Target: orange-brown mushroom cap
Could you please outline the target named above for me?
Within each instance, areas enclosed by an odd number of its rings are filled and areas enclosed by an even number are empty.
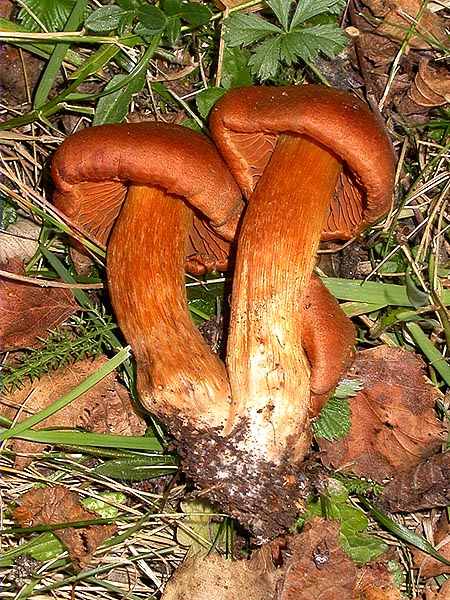
[[[270,158],[280,134],[301,134],[322,145],[344,163],[344,168],[333,198],[322,240],[349,239],[383,216],[391,206],[394,175],[394,156],[392,146],[381,122],[363,102],[348,93],[316,85],[297,86],[237,88],[227,93],[216,105],[211,113],[210,122],[211,133],[224,158],[245,195],[250,196]]]
[[[204,239],[218,233],[225,241],[233,238],[242,207],[241,194],[234,180],[214,146],[206,137],[181,126],[149,122],[129,124],[107,125],[85,129],[67,138],[54,155],[52,166],[52,175],[56,188],[54,203],[75,224],[85,230],[98,242],[105,244],[125,197],[127,184],[146,184],[161,188],[169,194],[182,197],[207,220],[206,225],[196,218],[196,226]]]

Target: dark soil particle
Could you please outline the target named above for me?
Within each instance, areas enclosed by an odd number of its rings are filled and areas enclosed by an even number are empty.
[[[202,495],[206,497],[215,505],[238,520],[240,524],[250,531],[258,544],[264,543],[287,531],[293,524],[295,517],[302,510],[304,500],[308,497],[311,491],[313,478],[303,463],[296,465],[287,460],[277,464],[265,461],[246,448],[247,429],[245,425],[223,438],[218,431],[210,430],[202,432],[189,430],[184,424],[175,425],[171,420],[170,431],[179,433],[177,446],[185,473],[202,491]]]

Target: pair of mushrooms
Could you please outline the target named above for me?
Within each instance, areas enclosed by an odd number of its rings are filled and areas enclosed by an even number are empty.
[[[56,205],[76,225],[102,244],[108,242],[107,275],[111,300],[119,324],[134,353],[138,371],[138,390],[143,407],[158,416],[176,437],[188,473],[222,507],[252,529],[260,541],[276,535],[290,524],[305,485],[302,462],[310,443],[310,423],[348,365],[354,343],[354,328],[320,281],[312,274],[319,240],[350,239],[390,209],[393,181],[393,151],[382,125],[361,101],[344,92],[313,85],[298,87],[251,87],[229,91],[211,112],[210,129],[215,145],[204,136],[179,126],[154,123],[108,125],[84,130],[68,138],[56,152],[52,166]],[[237,240],[226,366],[210,350],[189,318],[184,283],[184,270],[199,274],[213,268],[225,269],[232,240]]]

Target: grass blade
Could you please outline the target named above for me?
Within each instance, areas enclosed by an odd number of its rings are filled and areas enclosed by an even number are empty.
[[[416,534],[400,524],[396,522],[387,515],[378,509],[362,496],[357,496],[365,508],[369,510],[378,523],[391,533],[403,541],[414,546],[429,555],[450,567],[450,561],[443,556],[424,538]]]
[[[36,90],[33,107],[37,109],[41,108],[46,102],[50,91],[67,52],[70,47],[70,43],[64,43],[56,45],[41,77],[40,82]],[[69,31],[76,30],[83,20],[87,4],[87,0],[78,0],[75,5],[66,23],[64,30]]]
[[[109,360],[99,369],[88,377],[71,391],[58,400],[54,402],[49,406],[0,434],[0,441],[19,435],[58,411],[69,404],[84,393],[91,388],[129,358],[130,354],[130,347],[127,346],[116,354],[113,358]],[[90,445],[96,445],[91,441]]]
[[[442,355],[425,334],[421,328],[417,323],[409,322],[404,325],[422,352],[423,352],[430,362],[431,366],[441,375],[446,384],[450,386],[450,366],[447,360]]]
[[[29,430],[18,434],[8,435],[8,436],[30,441],[61,446],[69,445],[84,446],[90,446],[106,448],[153,451],[155,452],[162,451],[162,446],[156,437],[136,436],[124,436],[108,434],[100,434],[77,431],[72,431],[66,430],[62,431],[56,430],[49,431],[43,430]],[[6,430],[8,434],[12,430]],[[2,439],[0,434],[0,440]]]

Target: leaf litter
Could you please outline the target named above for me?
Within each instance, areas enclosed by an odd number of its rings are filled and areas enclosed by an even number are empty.
[[[406,218],[402,208],[394,213],[394,219],[401,218],[397,232],[406,230],[408,235],[417,224],[425,223],[423,238],[416,236],[408,239],[410,246],[403,246],[407,251],[410,247],[423,253],[432,248],[439,260],[439,280],[446,286],[445,263],[448,258],[448,248],[444,243],[438,250],[430,241],[431,235],[442,228],[437,219],[440,213],[439,200],[434,205],[440,189],[434,177],[441,177],[443,161],[439,154],[441,150],[438,123],[432,137],[410,127],[418,113],[424,124],[427,118],[439,116],[445,127],[446,110],[442,99],[448,100],[448,73],[439,57],[438,47],[441,42],[445,24],[442,7],[429,3],[424,7],[419,0],[377,1],[364,2],[363,19],[358,21],[351,2],[345,11],[348,19],[345,23],[359,28],[353,44],[357,49],[357,60],[351,43],[345,61],[345,68],[339,76],[335,85],[360,88],[365,85],[368,99],[378,104],[394,133],[393,139],[397,149],[401,151],[401,145],[407,138],[417,150],[417,154],[406,154],[406,163],[400,163],[399,180],[399,194],[402,199],[406,195]],[[278,42],[271,46],[267,55],[255,52],[258,40],[253,39],[256,45],[245,48],[238,44],[232,48],[225,40],[223,51],[223,62],[218,62],[218,71],[209,64],[208,52],[215,49],[207,41],[211,25],[205,25],[206,36],[197,36],[190,31],[180,34],[175,25],[176,15],[171,23],[174,44],[172,57],[168,57],[166,45],[163,49],[163,53],[149,63],[147,78],[165,82],[154,84],[152,99],[148,100],[145,92],[135,95],[124,93],[121,100],[120,112],[115,113],[109,109],[107,98],[97,105],[98,112],[92,103],[88,105],[90,110],[97,112],[96,122],[101,122],[103,115],[115,114],[114,120],[125,116],[127,107],[133,113],[129,120],[158,119],[181,122],[188,116],[197,109],[200,114],[197,124],[205,117],[213,102],[203,107],[201,94],[205,97],[219,97],[224,89],[240,84],[249,85],[255,80],[255,71],[261,76],[278,71],[276,83],[302,82],[305,75],[308,82],[316,81],[307,68],[297,68],[306,58],[306,63],[314,56],[314,62],[310,66],[334,74],[342,58],[331,55],[338,50],[338,39],[332,36],[341,34],[337,24],[337,15],[332,10],[319,15],[318,22],[306,21],[296,33],[298,38],[302,37],[305,44],[296,63],[289,65],[283,63],[286,57],[282,54]],[[421,510],[446,503],[447,492],[444,486],[446,474],[446,454],[428,455],[426,439],[420,440],[420,449],[416,455],[408,442],[406,453],[409,470],[402,471],[401,451],[392,440],[386,455],[382,456],[380,469],[376,469],[379,476],[383,473],[395,474],[392,483],[385,487],[382,501],[392,500],[391,505],[384,505],[386,510],[395,510],[394,505],[401,511]],[[40,134],[50,141],[50,150],[60,141],[60,133],[56,131],[56,139],[51,136],[57,128],[64,132],[71,131],[74,127],[85,126],[92,117],[88,112],[77,114],[78,106],[73,113],[66,112],[66,106],[64,102],[59,105],[60,114],[46,122],[46,113],[44,108],[44,120],[35,122],[33,130],[26,126],[20,130],[33,139],[15,143],[14,152],[7,152],[7,165],[14,165],[16,178],[12,177],[13,170],[5,169],[0,174],[0,193],[19,188],[27,209],[31,206],[33,211],[41,208],[43,200],[40,167],[36,168],[36,160],[28,153],[31,146],[38,162],[43,165],[48,159],[48,148],[39,139]],[[123,588],[114,588],[115,580],[111,575],[108,580],[110,589],[102,592],[112,598],[123,597],[124,593],[131,593],[138,597],[148,597],[149,593],[158,593],[182,555],[178,545],[174,546],[172,527],[156,519],[149,528],[140,528],[133,539],[134,544],[144,555],[149,549],[155,554],[160,548],[164,550],[166,559],[147,560],[142,568],[143,561],[130,562],[124,571],[123,578],[119,580]],[[18,51],[10,46],[3,46],[0,51],[4,57],[12,56],[9,63],[15,70],[14,78],[10,75],[0,81],[2,92],[9,87],[10,98],[19,97],[22,102],[27,102],[43,62],[36,60],[34,65],[30,54],[23,50]],[[76,1],[63,0],[56,2],[38,2],[34,0],[27,0],[21,4],[20,23],[32,31],[41,31],[39,21],[50,31],[62,29]],[[318,516],[320,501],[340,523],[341,531],[337,540],[342,546],[342,532],[353,522],[355,535],[367,536],[367,519],[357,507],[353,506],[354,498],[327,491],[311,502],[315,503]],[[362,583],[353,592],[358,600],[396,600],[401,594],[391,585],[385,563],[378,562],[365,567],[359,567],[357,580]],[[86,90],[98,91],[105,82],[120,73],[122,77],[127,72],[123,65],[137,57],[140,50],[122,48],[123,53],[118,62],[108,64],[94,75],[89,82],[84,84]],[[28,473],[50,473],[61,479],[65,472],[70,473],[69,486],[81,485],[91,486],[93,477],[95,486],[101,485],[91,470],[91,475],[70,471],[70,461],[59,460],[50,468],[51,461],[47,461],[44,472],[39,463],[34,463]],[[350,426],[350,420],[342,415],[341,406],[353,407],[356,398],[342,398],[340,407],[331,405],[333,418],[327,422],[334,422],[329,436],[338,444],[344,441],[342,437]],[[380,238],[387,244],[383,235],[393,223],[388,220],[383,233],[375,228],[367,240],[361,241],[364,249],[368,248],[365,276],[371,273],[371,269],[381,259],[376,245]],[[417,598],[426,596],[426,600],[444,600],[450,598],[450,586],[444,583],[440,592],[429,582],[424,590],[416,587],[410,574],[410,587]],[[65,58],[65,75],[70,74],[77,64],[87,63],[95,53],[80,40],[81,54],[70,49]],[[4,497],[8,502],[19,497],[25,486],[19,472],[15,470],[9,474],[4,482],[6,491]],[[250,586],[255,591],[263,574],[274,573],[270,564],[269,555],[276,555],[276,550],[274,546],[269,552],[253,552],[252,556],[258,555],[257,566],[258,580]],[[139,485],[127,488],[128,497],[133,498],[133,510],[142,516],[142,509],[152,507],[150,497],[139,490]],[[57,588],[57,592],[66,598],[72,597],[88,598],[92,592],[91,583],[81,580],[72,589],[70,593],[66,592],[69,586]],[[176,487],[172,490],[163,486],[165,496],[160,498],[161,506],[167,501],[174,515],[179,509],[178,501],[184,498],[184,488]],[[170,82],[170,74],[175,71],[183,72],[183,64],[191,65],[200,63],[201,78],[191,70],[183,80]],[[378,317],[372,314],[367,317],[363,315],[360,321],[363,346],[373,345],[374,340],[366,337],[366,332]],[[425,320],[425,330],[439,349],[444,348],[442,330]],[[271,2],[261,15],[261,20],[270,25],[280,21],[270,14],[271,9],[281,16],[279,3]],[[327,561],[327,550],[323,546],[314,548],[313,559],[315,573],[320,570],[317,565]],[[212,515],[198,526],[203,527],[204,538],[213,535],[218,517]],[[214,557],[217,564],[215,571],[216,581],[227,581],[220,578],[234,562],[226,561],[226,567],[220,557]],[[197,569],[198,581],[191,577],[191,584],[195,585],[203,581],[207,561],[211,556],[201,561]],[[420,163],[420,182],[424,184],[424,194],[419,193],[421,189],[414,181],[414,161]],[[436,439],[440,439],[438,423],[429,407],[426,412],[428,423],[435,424],[430,428],[438,434]],[[15,98],[11,103],[15,112],[10,112],[8,106],[2,106],[2,119],[17,115]],[[393,423],[403,443],[405,431],[399,419]],[[319,34],[324,31],[320,18],[329,19],[327,33],[329,42]],[[400,277],[404,263],[397,261],[397,272],[391,273],[387,270],[388,276]],[[398,327],[395,332],[400,343],[410,347],[410,338],[402,338]],[[422,522],[423,514],[416,513],[413,523],[405,517],[408,525],[413,528],[417,521]],[[383,423],[379,427],[388,440],[390,427]],[[9,18],[10,2],[1,1],[0,8],[7,4],[7,10],[2,15]],[[4,456],[0,465],[10,469],[11,460]],[[55,94],[61,89],[61,78],[55,78]],[[337,538],[332,536],[326,542],[333,550]],[[131,4],[126,0],[120,0],[115,4],[128,8]],[[333,1],[316,4],[332,7],[341,4]],[[6,538],[8,547],[19,539],[13,536]],[[406,129],[402,129],[402,119],[410,115],[412,120],[407,121]],[[163,12],[169,11],[169,2],[160,2]],[[418,259],[419,271],[426,276],[426,269]],[[302,8],[309,8],[316,3],[305,0]],[[415,483],[406,491],[408,476]],[[414,27],[416,17],[421,12],[419,27]],[[432,367],[428,361],[429,373],[436,382]],[[438,106],[444,106],[439,113],[429,111]],[[114,558],[120,561],[123,555],[120,549]],[[437,451],[439,444],[433,440],[433,452]],[[30,108],[25,105],[18,110],[25,113]],[[2,100],[6,105],[9,97],[3,93]],[[25,61],[27,78],[21,73]],[[357,479],[358,485],[363,488],[364,480]],[[436,533],[434,542],[438,542],[440,528]],[[376,413],[378,422],[385,413]],[[30,8],[33,14],[23,9],[23,4]],[[247,14],[246,10],[234,14],[243,16]],[[407,190],[414,192],[410,202]],[[252,58],[252,73],[247,65]],[[342,572],[336,576],[340,585]],[[123,567],[112,567],[111,571],[117,571]],[[230,587],[229,598],[233,597],[232,592],[234,588]],[[307,522],[305,526],[306,533],[311,524]],[[9,441],[7,448],[11,449],[13,442]],[[330,49],[334,51],[328,56],[326,51]],[[278,546],[283,547],[283,542],[278,540]],[[32,543],[33,535],[26,537]],[[239,557],[239,552],[235,549],[234,555]],[[237,597],[243,595],[241,587]],[[108,422],[108,418],[102,417],[103,422]],[[38,555],[45,561],[45,554]],[[436,394],[437,399],[442,400],[442,396]],[[376,452],[374,447],[367,453]],[[284,550],[286,560],[289,552]],[[115,485],[124,485],[121,480]],[[183,503],[187,511],[192,510]],[[167,94],[168,88],[174,95]],[[111,36],[118,32],[111,30]],[[29,405],[25,403],[24,413]],[[126,586],[133,582],[133,588]],[[43,339],[48,334],[44,330]],[[350,510],[359,511],[359,515]],[[358,532],[358,523],[362,528]],[[311,34],[307,39],[308,29]],[[401,252],[398,244],[397,253]],[[54,578],[53,585],[58,585]],[[165,532],[161,537],[159,531]],[[394,490],[398,490],[397,498]],[[233,576],[227,580],[235,580]],[[295,584],[295,576],[291,581]],[[199,96],[199,102],[194,101]],[[186,596],[191,597],[190,591]]]
[[[14,519],[23,527],[31,527],[39,525],[54,525],[66,522],[86,521],[98,518],[97,514],[82,507],[77,494],[62,486],[53,486],[42,488],[36,488],[21,496],[18,507],[14,512]],[[78,528],[72,527],[55,530],[55,534],[67,548],[70,556],[76,568],[80,570],[88,566],[96,549],[105,540],[113,535],[117,530],[116,525],[90,525]]]
[[[84,394],[58,412],[45,419],[37,425],[37,429],[50,428],[80,428],[92,432],[122,435],[144,435],[146,428],[145,420],[134,409],[127,389],[119,383],[115,374],[111,373]],[[0,399],[0,408],[4,416],[19,422],[49,406],[99,368],[106,362],[106,358],[100,357],[94,360],[86,359],[42,377],[37,381],[28,383],[16,391],[3,395]],[[42,452],[47,446],[35,442],[13,439],[10,443],[10,447],[16,454],[14,466],[18,469],[22,469],[32,463],[33,454]]]
[[[347,436],[333,442],[318,437],[322,460],[325,465],[361,476],[381,481],[418,465],[422,459],[436,453],[446,439],[446,429],[434,412],[434,407],[439,395],[435,387],[425,380],[423,361],[413,354],[403,349],[381,346],[357,353],[347,376],[357,378],[362,384],[362,390],[349,400],[351,415],[351,427]]]

